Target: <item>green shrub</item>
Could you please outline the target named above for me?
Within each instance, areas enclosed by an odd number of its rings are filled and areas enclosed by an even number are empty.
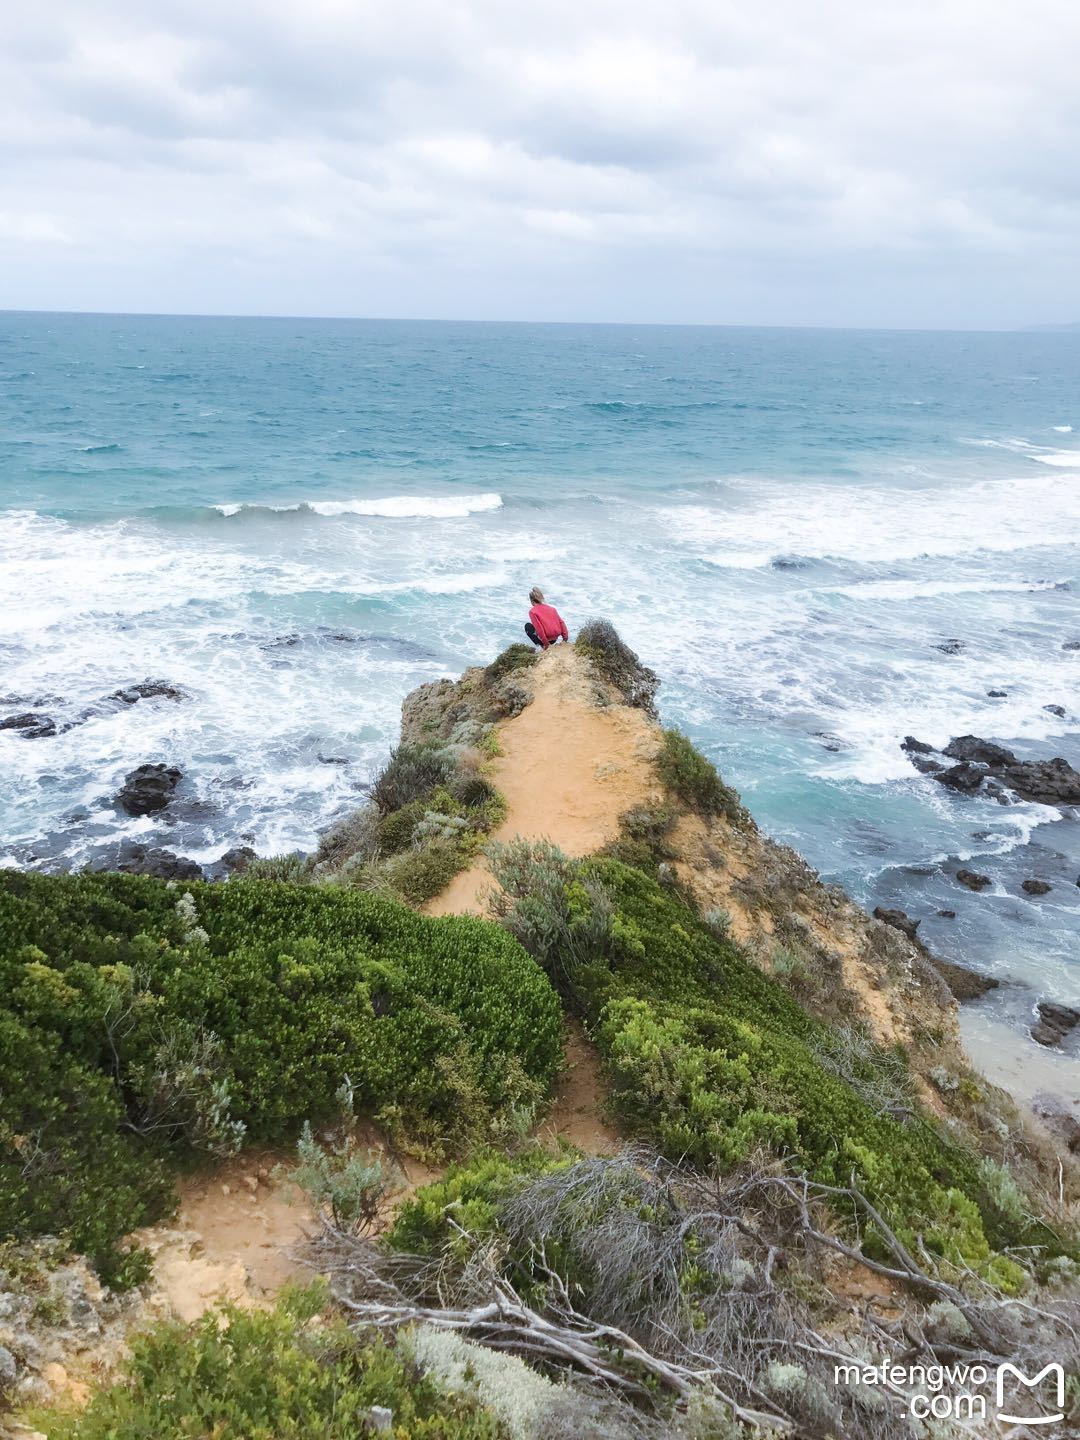
[[[745,821],[746,813],[735,791],[725,785],[715,768],[679,730],[667,729],[663,732],[663,746],[657,761],[660,777],[664,785],[689,807],[706,816],[723,815],[733,823]]]
[[[164,1323],[136,1342],[125,1380],[97,1394],[81,1416],[50,1416],[50,1435],[56,1440],[135,1440],[153,1437],[212,1437],[216,1440],[370,1440],[372,1407],[384,1407],[392,1412],[394,1440],[505,1440],[505,1432],[495,1417],[467,1393],[449,1394],[423,1375],[405,1349],[355,1336],[327,1310],[324,1293],[316,1287],[286,1294],[273,1311],[230,1308],[207,1315],[193,1327]]]
[[[407,850],[411,846],[416,828],[428,808],[427,798],[412,801],[398,809],[382,817],[378,826],[378,851],[388,856]]]
[[[990,1247],[1051,1241],[1050,1233],[982,1200],[987,1188],[974,1157],[943,1134],[923,1112],[894,1117],[863,1096],[895,1089],[896,1054],[847,1046],[843,1067],[822,1055],[833,1047],[828,1031],[726,939],[719,938],[677,896],[645,874],[608,858],[574,863],[537,847],[530,867],[527,847],[518,847],[510,873],[506,923],[549,972],[557,975],[595,1034],[611,1079],[615,1105],[628,1129],[650,1136],[666,1154],[702,1165],[733,1165],[764,1145],[819,1181],[845,1187],[854,1180],[911,1244],[919,1233],[928,1250],[1016,1285],[1021,1273]]]
[[[451,777],[454,768],[451,756],[433,745],[401,745],[392,751],[386,764],[377,776],[371,787],[371,796],[380,813],[387,815],[429,795]]]
[[[305,1121],[297,1146],[297,1163],[291,1167],[280,1167],[278,1172],[297,1186],[305,1194],[316,1213],[322,1216],[338,1230],[351,1235],[360,1235],[369,1231],[377,1218],[386,1193],[387,1179],[380,1157],[368,1150],[362,1154],[350,1133],[331,1144],[325,1144],[315,1138],[310,1123]]]
[[[296,884],[307,883],[311,878],[312,861],[310,857],[299,853],[291,853],[270,857],[259,857],[248,862],[243,872],[246,878],[267,880]]]
[[[395,857],[385,868],[385,877],[394,890],[411,904],[419,905],[441,893],[455,876],[470,864],[471,852],[459,843],[438,841],[421,848],[406,851]]]
[[[336,1091],[347,1074],[364,1109],[404,1117],[426,1147],[440,1150],[474,1138],[486,1122],[495,1135],[503,1108],[508,1122],[547,1086],[561,1062],[561,1015],[556,995],[536,964],[500,928],[469,916],[429,920],[396,903],[334,886],[293,886],[242,877],[225,885],[193,884],[181,895],[154,877],[119,875],[44,876],[6,872],[0,875],[0,1084],[6,1099],[0,1119],[0,1234],[28,1235],[67,1227],[80,1247],[102,1259],[111,1241],[161,1210],[169,1193],[163,1159],[225,1136],[240,1124],[251,1137],[268,1142],[294,1134],[302,1121],[334,1112]],[[449,1082],[450,1074],[468,1077],[469,1107]],[[191,1055],[204,1059],[208,1074],[191,1079]]]
[[[448,1248],[467,1256],[477,1241],[496,1231],[500,1204],[524,1179],[572,1164],[573,1154],[553,1155],[541,1150],[528,1150],[514,1156],[485,1152],[449,1169],[443,1179],[420,1188],[400,1206],[386,1238],[393,1248],[419,1256],[438,1255]],[[473,1243],[461,1238],[463,1230]]]
[[[494,683],[517,670],[529,668],[537,662],[539,652],[531,644],[514,643],[501,652],[484,670],[485,679],[490,683]]]
[[[331,825],[321,836],[315,859],[317,864],[324,868],[334,868],[352,860],[364,861],[373,857],[378,851],[380,844],[380,825],[378,812],[375,806],[369,804],[350,813]]]
[[[601,677],[619,690],[627,704],[643,710],[653,718],[657,718],[655,698],[660,682],[655,672],[641,664],[637,654],[624,643],[611,623],[602,619],[594,619],[586,622],[579,630],[575,642],[575,650],[589,659]]]

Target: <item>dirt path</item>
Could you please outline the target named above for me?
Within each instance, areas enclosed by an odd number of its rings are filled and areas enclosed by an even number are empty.
[[[559,645],[545,652],[526,678],[534,698],[520,715],[497,726],[501,754],[492,765],[492,780],[506,798],[507,816],[492,838],[505,841],[518,837],[550,840],[569,855],[580,856],[596,851],[618,836],[620,816],[630,808],[660,797],[653,765],[659,739],[658,731],[642,712],[622,705],[598,706],[596,684],[572,646]],[[456,876],[444,892],[424,906],[427,914],[483,913],[492,881],[483,861]]]
[[[507,817],[494,838],[548,838],[575,857],[597,850],[617,836],[621,814],[658,794],[652,762],[658,734],[642,713],[623,706],[598,707],[595,683],[571,647],[558,646],[542,656],[528,678],[535,698],[519,716],[499,726],[500,755],[493,764],[493,779],[507,800]],[[140,1238],[153,1252],[157,1301],[184,1319],[193,1319],[222,1300],[255,1305],[269,1303],[285,1281],[309,1274],[296,1257],[317,1223],[295,1188],[275,1177],[275,1163],[291,1155],[247,1154],[214,1171],[202,1173],[180,1186],[180,1204],[174,1222],[142,1232]],[[565,1067],[551,1109],[536,1132],[546,1143],[570,1142],[590,1154],[616,1150],[620,1139],[603,1117],[604,1089],[597,1054],[579,1025],[569,1026]],[[483,862],[457,876],[445,892],[425,907],[428,914],[485,913],[484,895],[494,882]],[[407,1159],[389,1208],[439,1173]]]

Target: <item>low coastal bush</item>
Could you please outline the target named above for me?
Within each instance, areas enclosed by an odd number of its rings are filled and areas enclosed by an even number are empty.
[[[669,728],[663,731],[663,744],[657,762],[660,777],[664,785],[690,808],[705,816],[722,815],[733,823],[741,823],[747,816],[736,792],[726,785],[715,768],[679,730]]]
[[[473,749],[433,741],[399,746],[373,785],[371,803],[332,826],[323,837],[308,878],[339,884],[420,905],[442,892],[453,877],[473,861],[485,836],[505,818],[505,801],[483,771],[481,755]]]
[[[207,1315],[193,1327],[164,1323],[136,1342],[125,1381],[97,1393],[82,1416],[49,1416],[50,1434],[56,1440],[133,1440],[137,1437],[210,1437],[223,1440],[371,1440],[375,1406],[391,1412],[394,1440],[505,1440],[506,1432],[494,1415],[466,1390],[450,1391],[424,1375],[408,1347],[394,1347],[379,1339],[357,1338],[328,1308],[324,1291],[314,1288],[286,1293],[274,1310],[229,1309]]]
[[[536,963],[500,928],[469,916],[430,921],[397,903],[335,886],[293,886],[243,878],[224,885],[193,884],[183,890],[151,877],[120,875],[43,876],[8,872],[0,876],[0,1084],[6,1100],[0,1119],[0,1236],[67,1231],[75,1245],[108,1265],[115,1239],[162,1210],[168,1191],[164,1160],[198,1149],[229,1149],[243,1135],[265,1141],[279,1140],[334,1109],[336,1092],[347,1076],[359,1106],[436,1152],[497,1132],[535,1102],[561,1062],[561,1016],[556,995]]]
[[[381,814],[387,815],[427,796],[449,779],[453,769],[452,758],[434,745],[399,745],[391,754],[386,764],[377,776],[371,787],[371,797]]]
[[[599,675],[620,692],[627,704],[643,710],[653,718],[657,718],[655,698],[660,682],[656,672],[643,665],[634,651],[622,641],[615,628],[608,620],[594,619],[586,622],[579,630],[575,639],[575,650],[590,661]]]
[[[515,671],[529,668],[536,663],[539,653],[532,644],[515,643],[503,650],[483,671],[487,683],[496,683]]]
[[[653,1140],[667,1155],[703,1166],[736,1164],[763,1145],[817,1181],[842,1187],[855,1183],[910,1244],[920,1244],[957,1267],[968,1266],[1001,1284],[1016,1286],[1023,1276],[1018,1266],[998,1253],[1003,1246],[1054,1243],[1049,1231],[1009,1214],[993,1202],[974,1156],[953,1142],[917,1107],[890,1115],[868,1097],[898,1093],[897,1054],[868,1045],[847,1045],[837,1060],[835,1039],[782,988],[654,878],[612,859],[573,860],[521,844],[493,858],[493,869],[504,890],[504,921],[559,985],[596,1036],[612,1082],[614,1102],[627,1128]]]

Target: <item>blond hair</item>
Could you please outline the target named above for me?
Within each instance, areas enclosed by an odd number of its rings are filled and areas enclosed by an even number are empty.
[[[542,591],[539,587],[535,586],[529,591],[529,598],[532,603],[536,604],[544,602],[544,595]]]

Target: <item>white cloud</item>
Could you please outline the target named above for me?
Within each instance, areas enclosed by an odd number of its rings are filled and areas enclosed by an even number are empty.
[[[30,245],[45,244],[69,245],[74,243],[71,236],[49,215],[41,213],[17,213],[0,211],[0,240]]]
[[[1079,316],[1080,90],[1073,77],[1080,13],[1071,1],[911,0],[903,8],[854,0],[666,0],[555,0],[529,9],[495,0],[397,0],[247,0],[239,7],[192,0],[50,0],[48,7],[0,17],[0,174],[0,305],[30,306],[786,322],[992,324]]]

